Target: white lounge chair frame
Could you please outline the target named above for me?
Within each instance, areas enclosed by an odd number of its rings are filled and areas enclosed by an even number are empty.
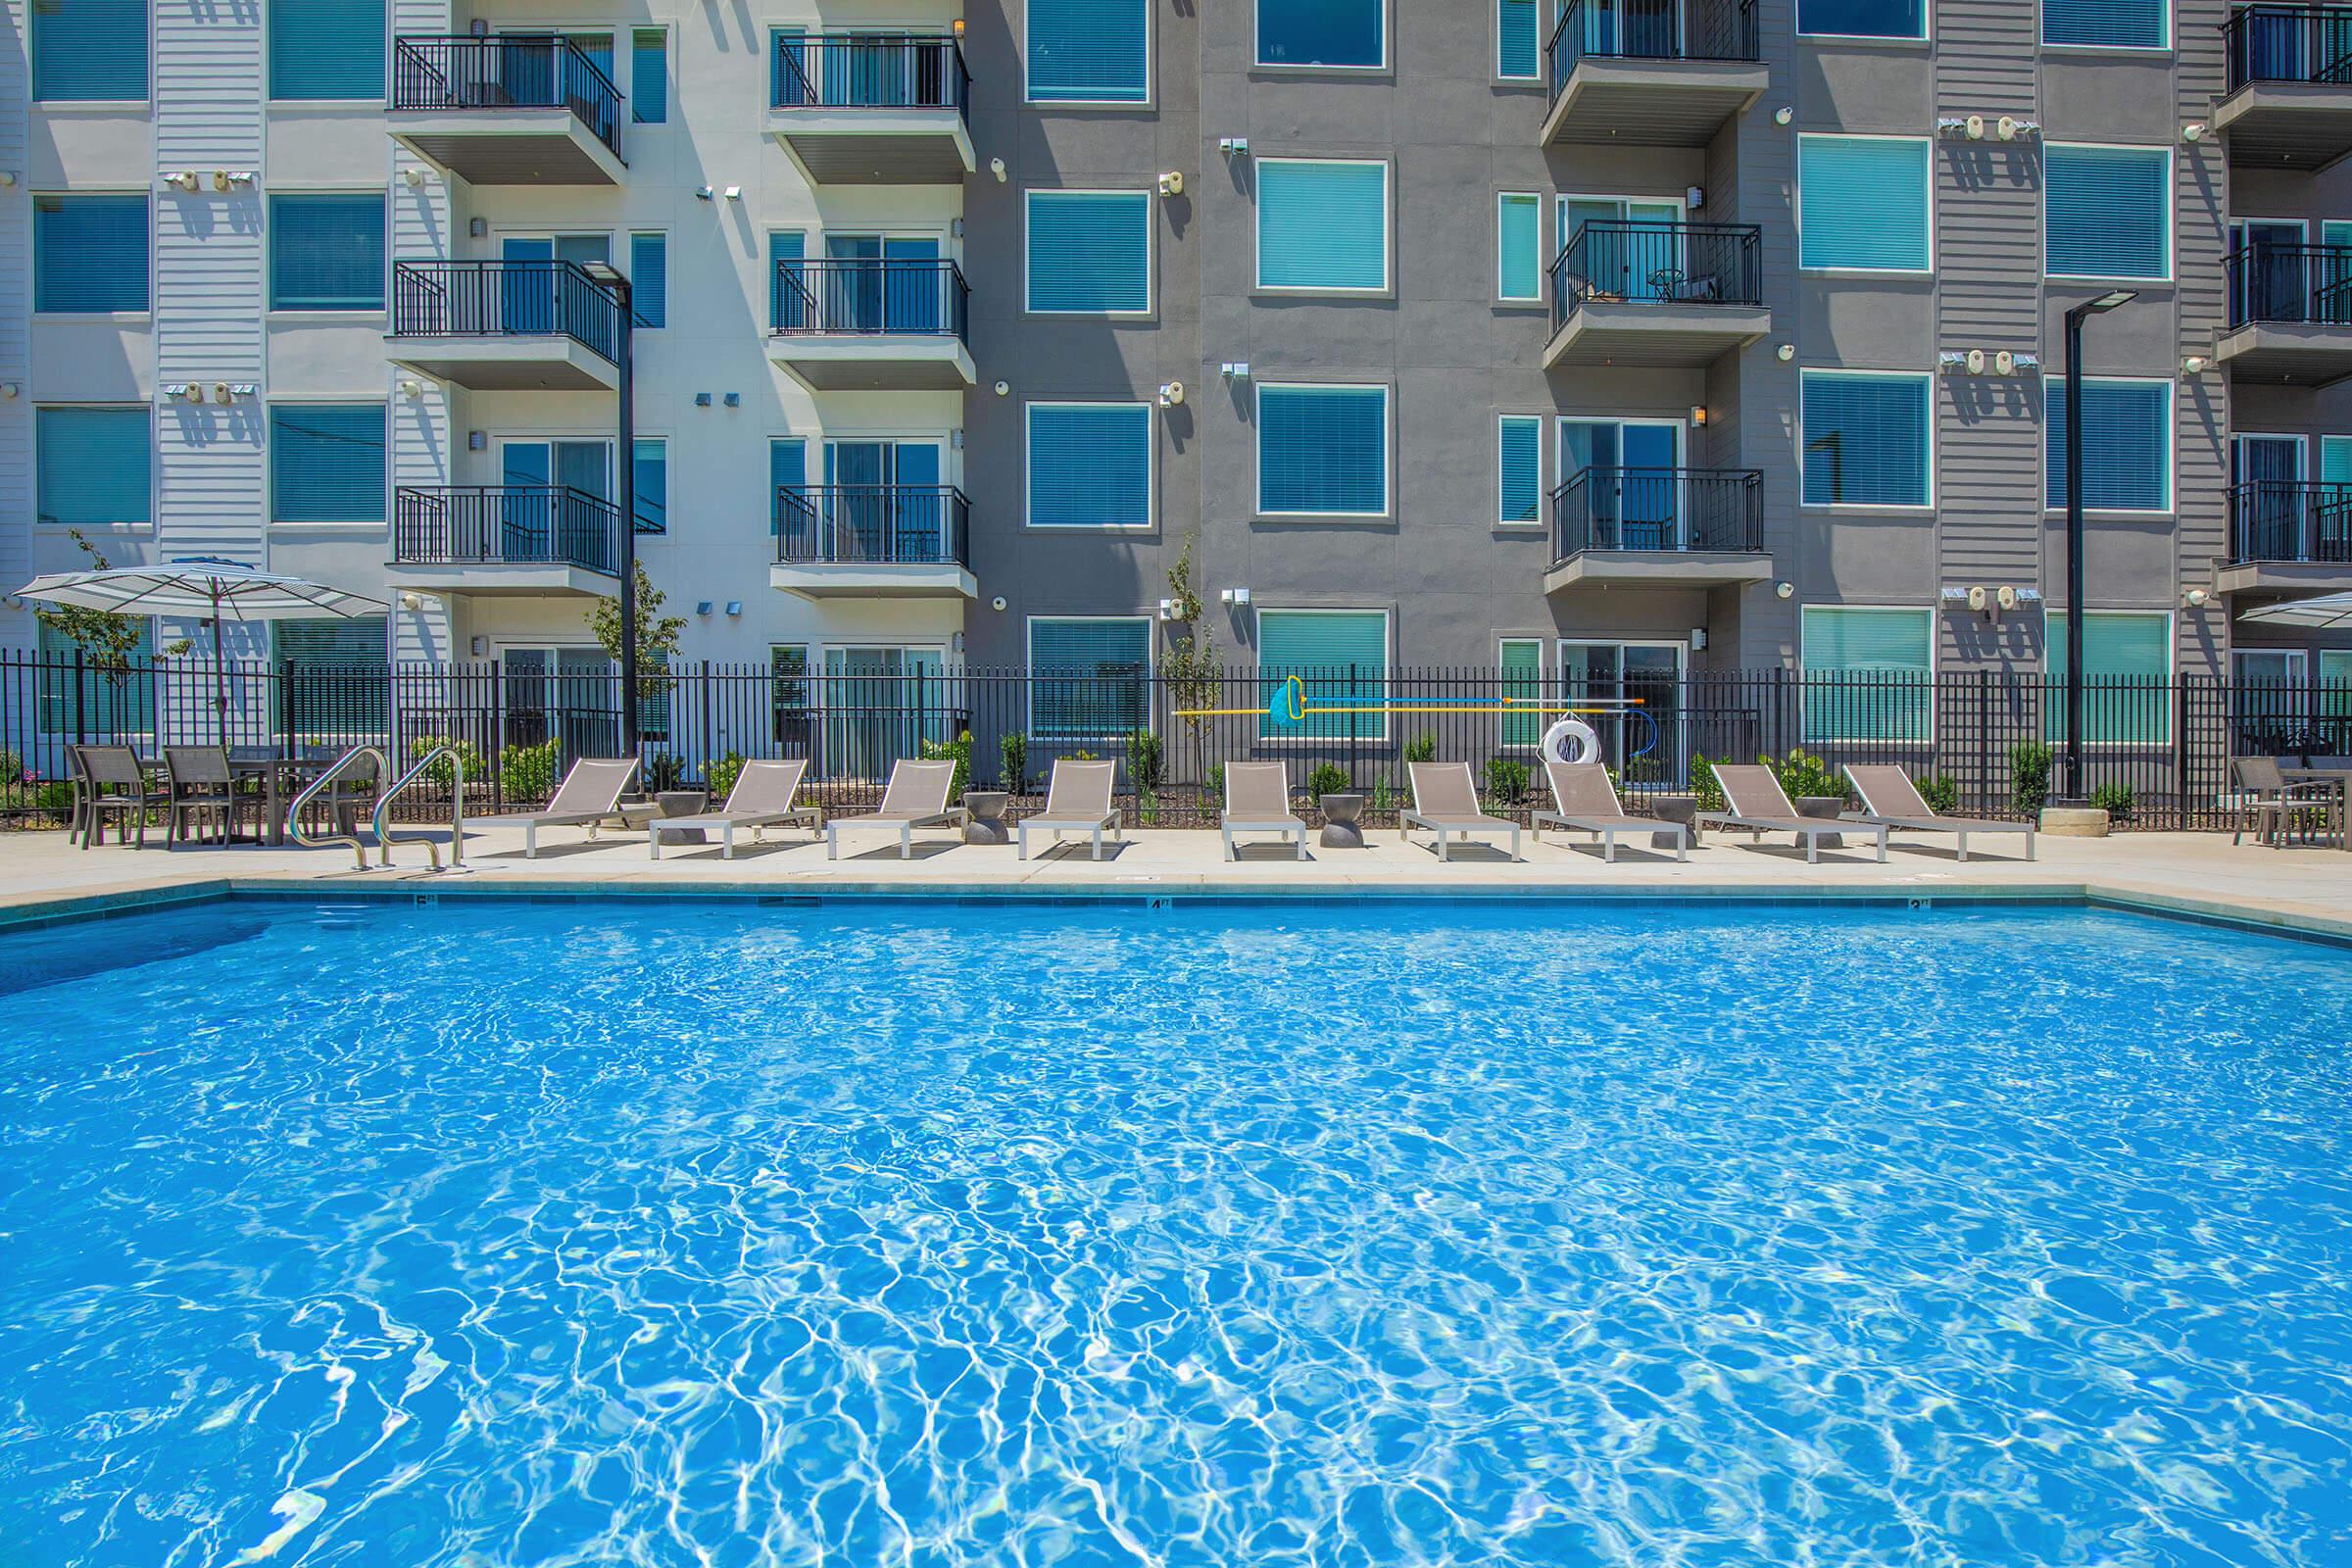
[[[1124,844],[1121,814],[1111,804],[1115,781],[1116,762],[1057,760],[1054,764],[1046,808],[1039,815],[1017,822],[1016,859],[1026,859],[1028,834],[1034,829],[1053,834],[1052,844],[1059,844],[1065,834],[1083,834],[1091,837],[1091,858],[1101,860],[1105,830]]]
[[[1726,809],[1696,812],[1697,821],[1714,825],[1742,827],[1759,836],[1766,832],[1789,832],[1803,839],[1808,864],[1818,863],[1820,838],[1846,832],[1875,837],[1878,862],[1886,861],[1887,829],[1884,824],[1840,818],[1823,819],[1805,817],[1793,808],[1776,777],[1763,765],[1709,763],[1728,804]]]
[[[837,818],[824,824],[828,859],[838,859],[840,830],[846,827],[896,827],[901,837],[900,858],[911,859],[912,833],[918,829],[945,826],[960,827],[968,820],[965,808],[947,806],[956,764],[951,760],[900,760],[895,763],[880,808],[875,812]]]
[[[1414,804],[1413,810],[1400,812],[1400,837],[1408,844],[1415,826],[1435,835],[1439,860],[1448,861],[1448,836],[1468,839],[1509,832],[1511,860],[1520,861],[1522,829],[1516,821],[1494,817],[1480,809],[1473,777],[1468,762],[1409,762],[1408,771]]]
[[[1533,836],[1539,844],[1546,823],[1563,829],[1592,833],[1601,841],[1603,863],[1613,863],[1617,838],[1621,834],[1652,835],[1670,832],[1674,837],[1677,861],[1688,860],[1689,829],[1685,823],[1635,817],[1624,811],[1604,766],[1598,762],[1575,763],[1548,761],[1544,766],[1555,808],[1533,813]]]
[[[1227,762],[1224,776],[1225,802],[1220,823],[1225,860],[1237,858],[1236,833],[1273,833],[1296,839],[1297,860],[1308,860],[1305,821],[1290,810],[1286,764],[1279,762]]]
[[[523,816],[526,859],[536,858],[536,833],[540,827],[586,825],[590,841],[595,841],[601,824],[614,820],[627,827],[627,816],[618,807],[619,796],[627,789],[638,769],[639,760],[633,759],[581,759],[574,761],[544,810]]]
[[[734,858],[736,828],[751,827],[756,842],[761,842],[767,826],[807,821],[814,841],[823,831],[822,808],[793,804],[808,763],[806,759],[747,760],[719,810],[679,817],[653,817],[647,823],[651,858],[661,859],[663,835],[714,828],[720,832],[722,860]],[[761,807],[761,800],[782,801],[782,807]]]

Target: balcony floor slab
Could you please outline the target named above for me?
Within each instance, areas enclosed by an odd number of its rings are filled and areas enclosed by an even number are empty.
[[[1625,588],[1674,590],[1758,583],[1770,580],[1775,567],[1768,555],[1743,552],[1649,551],[1583,551],[1553,564],[1544,580],[1547,596],[1586,585]]]
[[[386,116],[391,135],[421,159],[475,185],[619,186],[626,177],[626,165],[573,112],[564,108],[520,108],[477,111],[392,111]]]
[[[834,563],[781,563],[771,565],[771,587],[807,599],[978,599],[976,579],[966,567],[953,562],[936,564]]]

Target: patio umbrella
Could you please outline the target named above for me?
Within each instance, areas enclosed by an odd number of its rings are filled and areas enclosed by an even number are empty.
[[[2314,629],[2331,629],[2352,627],[2352,593],[2339,592],[2316,597],[2284,602],[2246,612],[2237,618],[2241,621]]]

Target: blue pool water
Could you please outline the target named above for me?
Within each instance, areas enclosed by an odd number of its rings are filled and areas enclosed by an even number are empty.
[[[1071,1565],[2345,1564],[2352,1541],[2352,954],[2230,932],[2081,911],[1396,905],[1143,909],[991,906],[450,905],[428,911],[237,904],[1,937],[0,1563],[34,1565]]]

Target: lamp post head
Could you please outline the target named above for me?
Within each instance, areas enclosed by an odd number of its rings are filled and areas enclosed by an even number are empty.
[[[2079,322],[2086,317],[2111,311],[2137,298],[2137,290],[2113,290],[2071,308],[2066,314],[2069,322]]]

